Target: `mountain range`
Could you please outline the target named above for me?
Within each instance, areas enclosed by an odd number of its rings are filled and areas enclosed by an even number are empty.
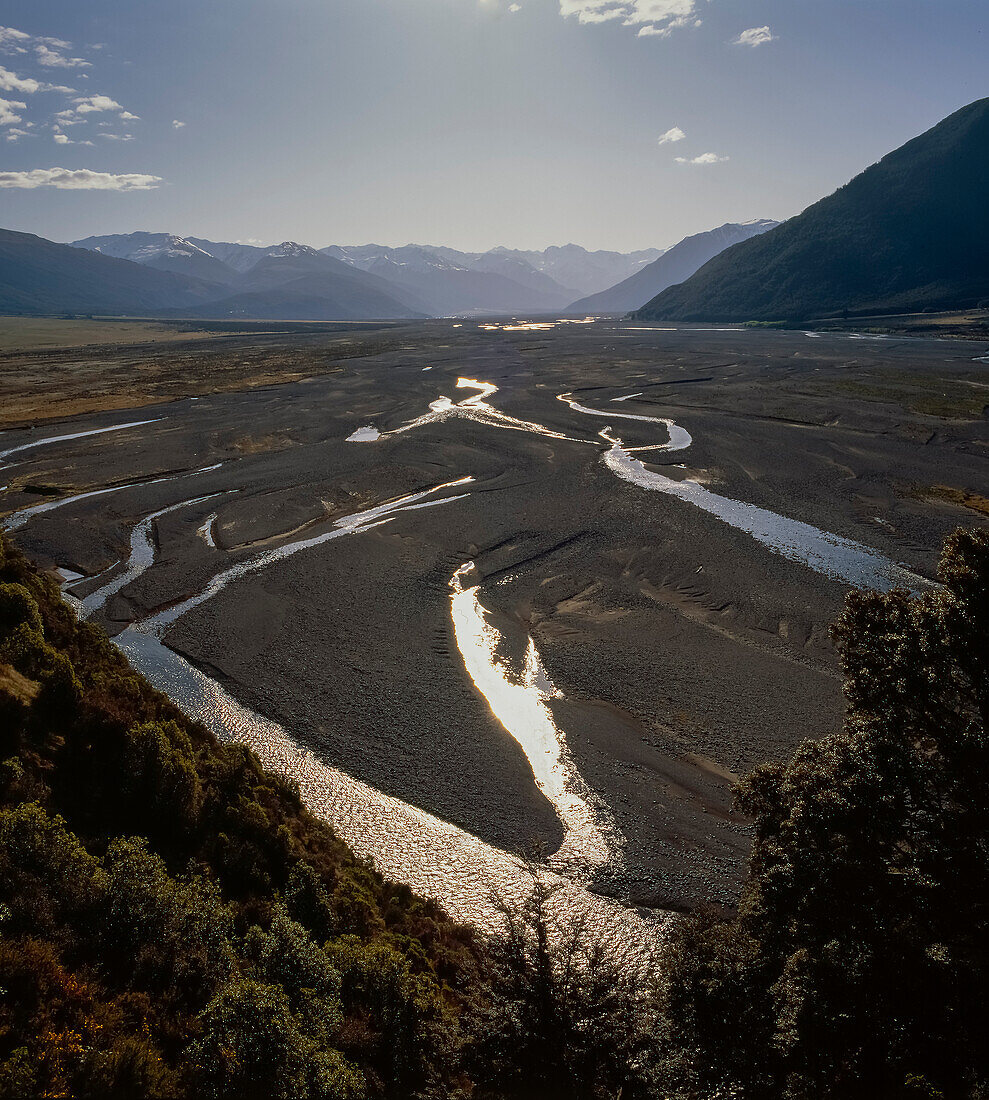
[[[666,289],[636,312],[638,319],[657,321],[799,321],[831,315],[961,309],[989,302],[989,101],[988,97],[970,104],[878,161],[833,194],[765,234],[728,248],[681,284]]]
[[[561,312],[578,296],[627,278],[663,254],[657,247],[629,253],[586,250],[574,244],[527,252],[498,248],[480,254],[438,246],[330,246],[319,250],[293,241],[269,247],[163,233],[138,232],[86,237],[67,246],[8,230],[0,243],[0,312],[179,313],[186,316],[291,319],[382,319],[453,315]]]

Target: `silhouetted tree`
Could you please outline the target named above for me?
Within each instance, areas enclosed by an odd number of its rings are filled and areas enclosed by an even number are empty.
[[[788,764],[759,767],[740,787],[740,805],[755,820],[756,836],[748,880],[736,922],[696,919],[680,929],[665,978],[665,1004],[670,1028],[682,1053],[685,1086],[699,1096],[729,1089],[731,1095],[801,1100],[819,1097],[986,1096],[989,1089],[989,1010],[984,997],[989,961],[989,531],[958,531],[948,539],[938,571],[942,586],[919,596],[854,592],[833,631],[846,680],[847,716],[841,733],[803,746]]]
[[[479,1013],[471,1065],[480,1097],[555,1100],[599,1100],[655,1096],[658,1055],[655,1004],[650,995],[648,944],[643,959],[630,954],[638,945],[611,943],[589,929],[583,919],[558,914],[551,902],[559,887],[548,883],[534,870],[531,891],[521,906],[503,904],[504,931],[492,940],[491,993]]]

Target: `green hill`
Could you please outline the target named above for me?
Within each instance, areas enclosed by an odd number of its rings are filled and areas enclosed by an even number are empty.
[[[636,319],[690,321],[801,320],[829,315],[969,308],[989,298],[989,97],[962,108],[925,133],[892,152],[831,195],[771,231],[727,249],[682,283],[662,292],[635,313]]]

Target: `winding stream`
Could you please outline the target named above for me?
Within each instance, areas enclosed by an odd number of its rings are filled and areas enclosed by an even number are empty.
[[[358,429],[347,438],[347,442],[371,442],[455,417],[470,419],[492,426],[528,432],[556,439],[585,443],[590,441],[576,438],[554,431],[537,423],[518,419],[501,412],[488,403],[486,399],[498,391],[498,385],[461,377],[457,381],[458,388],[470,388],[480,392],[455,403],[448,397],[441,396],[429,404],[430,411],[391,431],[381,432],[374,426],[366,426]]]
[[[567,392],[557,398],[582,415],[608,419],[660,424],[666,428],[669,440],[657,444],[628,447],[606,427],[598,435],[610,446],[603,456],[604,465],[616,476],[643,489],[673,496],[705,511],[730,526],[744,532],[778,555],[848,584],[886,591],[899,586],[918,592],[934,584],[863,544],[759,507],[713,493],[695,481],[678,481],[650,469],[632,455],[641,452],[659,450],[669,452],[687,449],[694,442],[689,432],[669,418],[597,409],[580,404]],[[444,396],[431,403],[430,412],[391,432],[379,433],[373,428],[361,429],[349,438],[375,440],[456,415],[469,416],[481,422],[579,442],[590,442],[554,432],[543,426],[505,416],[485,400],[499,388],[493,384],[460,377],[457,384],[479,390],[478,394],[454,404]]]
[[[14,531],[24,526],[31,518],[84,500],[116,493],[129,489],[160,484],[215,471],[224,464],[218,463],[186,473],[165,476],[146,481],[131,482],[124,484],[80,493],[50,501],[23,509],[0,521],[0,529]]]
[[[564,735],[557,727],[546,701],[560,695],[544,671],[533,639],[529,637],[522,676],[517,679],[496,655],[501,636],[488,622],[478,598],[478,587],[465,587],[464,579],[474,568],[474,562],[466,562],[451,577],[451,612],[456,641],[467,673],[499,722],[523,749],[531,765],[537,786],[553,805],[564,828],[564,842],[550,860],[551,865],[567,872],[571,879],[588,883],[593,870],[608,864],[614,857],[592,801],[593,795],[576,770],[566,746]]]
[[[11,455],[31,449],[47,445],[99,435],[158,422],[165,418],[156,418],[118,424],[106,427],[62,435],[49,437],[24,443],[0,452],[0,463]]]
[[[431,495],[446,489],[462,486],[474,481],[471,477],[451,481],[336,520],[331,529],[318,535],[285,544],[252,557],[216,574],[202,591],[167,609],[142,621],[138,628],[158,634],[190,610],[214,596],[232,582],[250,573],[259,571],[294,554],[323,544],[337,538],[386,523],[396,514],[419,507],[445,504],[463,498],[464,494],[427,501]]]
[[[620,440],[612,439],[611,449],[604,455],[604,462],[617,476],[644,489],[666,493],[690,503],[749,535],[781,556],[851,585],[888,591],[896,586],[917,591],[935,584],[894,563],[869,547],[759,507],[715,494],[692,480],[677,481],[648,469],[622,446]]]
[[[223,494],[213,493],[172,504],[147,515],[132,530],[130,540],[130,554],[125,570],[105,585],[86,596],[79,603],[79,617],[84,620],[102,607],[110,597],[135,580],[150,568],[155,559],[154,523],[160,517],[183,508],[212,499]]]
[[[162,643],[160,636],[168,625],[242,576],[334,538],[369,530],[405,511],[453,502],[466,494],[429,499],[435,493],[470,483],[464,477],[337,520],[332,531],[266,552],[217,574],[202,592],[121,632],[115,642],[134,666],[187,713],[224,740],[248,744],[266,766],[297,781],[307,808],[328,822],[356,854],[373,859],[380,872],[440,901],[456,918],[491,931],[501,928],[501,903],[519,904],[528,894],[535,876],[556,888],[551,904],[559,916],[576,916],[592,930],[639,953],[648,953],[657,942],[664,922],[644,917],[586,889],[594,870],[612,857],[587,790],[574,770],[545,701],[554,694],[531,639],[523,678],[517,683],[494,656],[500,637],[488,624],[474,588],[465,588],[462,579],[471,566],[465,565],[451,578],[451,616],[467,671],[495,714],[526,752],[539,785],[557,809],[565,828],[565,842],[547,868],[538,869],[419,809],[387,795],[322,762],[284,728],[241,705],[215,681]],[[95,605],[154,563],[152,524],[159,515],[209,498],[195,498],[145,516],[132,533],[132,556],[125,574],[89,598]]]
[[[628,448],[629,452],[661,449],[668,451],[675,451],[688,448],[693,442],[691,435],[671,419],[644,415],[592,409],[575,402],[569,394],[561,394],[558,399],[568,404],[571,409],[584,414],[611,419],[620,419],[661,424],[666,427],[669,437],[668,442],[640,447]],[[616,400],[625,400],[624,397]]]

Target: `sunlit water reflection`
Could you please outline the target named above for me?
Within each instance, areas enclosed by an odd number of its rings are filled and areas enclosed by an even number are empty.
[[[552,430],[534,422],[524,421],[501,412],[488,403],[486,399],[498,391],[498,385],[461,377],[457,381],[458,388],[475,389],[477,393],[456,402],[445,396],[441,396],[429,404],[430,411],[391,431],[380,432],[371,425],[359,429],[346,438],[350,442],[372,442],[457,417],[469,419],[491,426],[522,431],[562,440],[585,443],[590,441],[574,438]]]
[[[79,432],[44,438],[27,442],[0,452],[0,463],[11,455],[39,447],[108,433],[158,422],[163,418],[150,419],[124,423]]]
[[[933,583],[894,563],[870,548],[856,542],[747,503],[720,496],[691,480],[676,481],[648,468],[622,446],[620,440],[610,436],[612,445],[603,458],[606,466],[619,477],[644,489],[661,492],[681,499],[715,516],[727,524],[745,532],[779,555],[849,584],[884,591],[897,587],[919,590],[930,587]]]
[[[568,872],[568,877],[589,882],[592,872],[610,862],[613,854],[601,822],[604,812],[592,806],[593,795],[575,768],[562,732],[557,728],[547,701],[560,695],[544,671],[533,638],[529,638],[522,676],[517,678],[496,654],[502,636],[488,621],[478,599],[478,588],[465,586],[465,577],[474,570],[474,562],[468,562],[451,577],[451,611],[456,641],[469,676],[499,722],[519,744],[530,761],[536,784],[554,807],[564,828],[564,841],[551,860],[551,865]],[[616,840],[613,825],[608,830]]]
[[[297,782],[303,802],[314,815],[324,820],[359,857],[371,859],[383,875],[411,886],[419,895],[437,898],[454,918],[489,932],[501,929],[500,900],[516,904],[526,897],[535,876],[559,887],[551,903],[556,914],[580,916],[588,928],[636,953],[652,951],[665,925],[665,916],[646,917],[543,870],[535,870],[515,857],[422,810],[387,795],[329,766],[301,744],[282,726],[262,717],[240,704],[217,683],[152,636],[130,627],[115,640],[132,665],[194,720],[200,721],[221,740],[238,742],[254,750],[264,766]]]

